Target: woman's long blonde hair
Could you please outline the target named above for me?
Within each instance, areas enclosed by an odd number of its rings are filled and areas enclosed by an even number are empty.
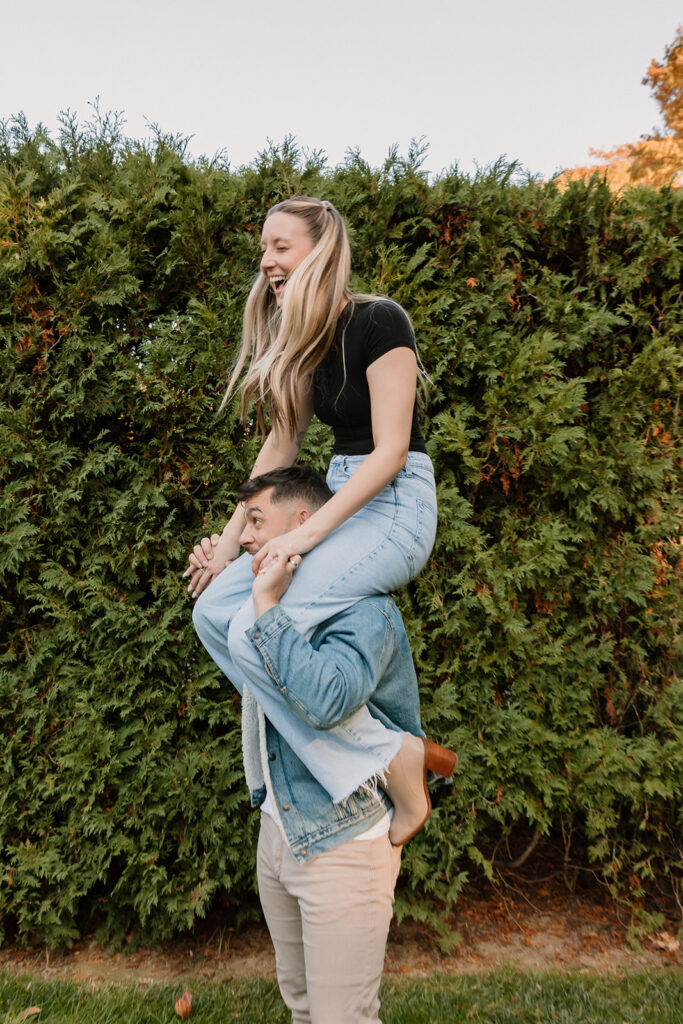
[[[303,196],[285,200],[270,209],[266,217],[276,212],[292,214],[304,220],[313,248],[289,276],[280,309],[267,277],[261,272],[252,287],[245,307],[242,342],[220,409],[225,405],[249,359],[241,394],[241,415],[246,420],[250,399],[256,399],[256,426],[262,433],[266,432],[265,410],[269,414],[272,427],[294,438],[299,428],[299,390],[305,379],[323,359],[332,344],[340,312],[351,296],[348,285],[350,273],[350,245],[342,217],[329,202]]]

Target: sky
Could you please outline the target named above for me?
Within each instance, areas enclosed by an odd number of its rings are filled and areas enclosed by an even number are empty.
[[[380,166],[393,144],[405,155],[412,139],[424,138],[429,147],[423,167],[434,175],[455,165],[468,174],[504,156],[544,179],[562,168],[593,163],[588,150],[634,141],[659,123],[658,108],[642,79],[652,59],[661,60],[683,17],[681,0],[516,0],[469,0],[345,0],[333,4],[324,0],[255,0],[119,0],[114,5],[91,0],[33,0],[26,4],[0,0],[3,52],[0,68],[0,120],[24,112],[31,126],[40,122],[55,133],[59,111],[69,109],[85,122],[93,115],[89,104],[99,97],[100,110],[124,112],[126,135],[149,138],[151,122],[167,133],[189,137],[190,154],[212,156],[222,150],[233,168],[252,162],[259,152],[291,135],[303,150],[323,150],[331,167],[343,161],[349,150],[357,150],[372,166]]]

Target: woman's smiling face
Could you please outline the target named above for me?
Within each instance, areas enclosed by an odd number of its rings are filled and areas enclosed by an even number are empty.
[[[260,265],[262,273],[268,278],[278,306],[282,305],[283,297],[288,277],[291,273],[313,249],[313,243],[303,218],[286,212],[276,212],[267,218],[264,224],[261,241],[262,256]]]

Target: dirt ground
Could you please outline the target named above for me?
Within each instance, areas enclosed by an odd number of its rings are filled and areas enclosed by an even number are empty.
[[[610,972],[650,968],[682,968],[683,944],[676,937],[675,923],[656,934],[643,939],[639,951],[627,943],[625,922],[619,920],[611,903],[592,894],[578,896],[536,886],[517,889],[508,885],[495,891],[490,888],[463,897],[451,922],[462,937],[459,946],[447,956],[440,952],[435,939],[422,925],[407,923],[392,926],[387,950],[386,975],[420,976],[435,970],[453,973],[476,973],[499,967]],[[241,928],[208,928],[202,937],[152,950],[112,953],[86,942],[59,956],[44,950],[0,949],[0,970],[34,973],[49,978],[66,978],[93,983],[176,983],[181,979],[203,978],[209,980],[259,976],[275,977],[274,957],[268,934],[264,926],[252,924]]]

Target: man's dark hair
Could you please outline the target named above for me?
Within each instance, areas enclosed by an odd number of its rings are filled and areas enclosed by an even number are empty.
[[[296,465],[274,470],[247,480],[235,491],[235,501],[242,502],[254,497],[263,491],[272,488],[271,501],[276,504],[286,500],[302,501],[314,512],[329,500],[333,493],[320,475],[306,466]]]

